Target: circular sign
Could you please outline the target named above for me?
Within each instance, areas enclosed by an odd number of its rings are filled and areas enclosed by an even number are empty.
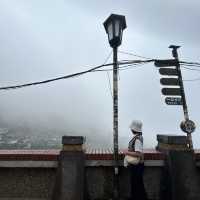
[[[187,133],[191,133],[194,132],[196,127],[194,122],[191,120],[184,120],[186,121],[182,121],[180,125],[180,126],[182,130],[183,131]]]

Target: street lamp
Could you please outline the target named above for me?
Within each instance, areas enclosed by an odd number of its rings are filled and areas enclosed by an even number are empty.
[[[119,192],[118,194],[119,189],[118,170],[118,69],[117,52],[117,48],[121,45],[122,39],[123,30],[126,28],[126,23],[125,16],[113,14],[112,14],[106,19],[107,20],[103,23],[107,34],[108,34],[108,38],[110,46],[113,48],[113,136],[114,156],[114,199],[118,199],[119,197]]]
[[[106,20],[104,23],[104,25],[106,32],[108,35],[108,39],[111,47],[114,48],[115,48],[121,45],[123,31],[126,27],[126,23],[125,16],[113,14],[111,14]]]

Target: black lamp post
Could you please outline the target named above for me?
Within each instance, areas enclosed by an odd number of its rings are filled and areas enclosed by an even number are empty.
[[[113,135],[114,155],[114,159],[115,163],[114,168],[114,199],[118,199],[119,198],[118,187],[119,183],[118,178],[118,75],[118,69],[117,52],[117,48],[121,45],[122,39],[123,30],[126,28],[126,23],[125,16],[113,14],[112,14],[105,20],[104,25],[107,35],[108,33],[108,38],[110,46],[113,48]]]

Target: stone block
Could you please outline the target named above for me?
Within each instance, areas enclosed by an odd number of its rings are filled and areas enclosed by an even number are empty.
[[[188,141],[186,136],[180,135],[157,135],[157,139],[158,143],[157,150],[162,151],[176,150],[179,151],[189,151]]]
[[[63,149],[60,153],[58,163],[57,173],[56,178],[56,182],[53,194],[52,200],[82,200],[84,199],[85,179],[85,155],[83,150],[82,149],[82,145],[84,141],[84,137],[78,136],[63,136],[62,139]]]
[[[185,145],[187,144],[187,137],[182,135],[157,135],[157,141],[161,143],[170,144]]]
[[[83,136],[63,136],[62,139],[62,144],[65,145],[82,145],[83,144],[85,139],[84,138]]]

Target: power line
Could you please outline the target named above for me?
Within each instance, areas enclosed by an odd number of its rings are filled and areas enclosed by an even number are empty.
[[[109,85],[108,83],[109,87],[110,94],[112,98],[113,99],[112,89],[111,84],[110,76],[108,71],[106,72],[108,81]]]
[[[110,78],[109,71],[106,71],[107,79],[108,79],[108,83],[110,94],[113,100],[113,98],[112,91]],[[106,64],[110,57],[111,57],[112,51],[111,51],[105,60],[103,64]]]
[[[91,72],[95,70],[103,67],[112,65],[112,63],[110,63],[108,64],[100,65],[98,66],[85,71],[80,72],[68,75],[55,78],[49,79],[42,81],[35,82],[23,84],[17,85],[12,86],[0,87],[0,90],[3,90],[16,89],[30,86],[43,84],[51,82],[60,80],[64,79],[73,78],[87,73]]]
[[[117,68],[121,71],[124,70],[131,68],[133,68],[141,66],[147,63],[137,63],[139,64],[134,63],[132,64],[128,64]],[[96,70],[92,71],[94,72],[109,72],[114,70],[112,69],[98,69]]]
[[[132,52],[123,51],[119,51],[119,53],[120,53],[133,56],[136,57],[147,59],[153,59],[151,58],[150,58],[142,56],[136,54],[130,53]]]
[[[146,63],[154,62],[156,60],[154,59],[148,59],[144,60],[134,60],[120,61],[119,60],[118,65],[132,64]]]
[[[55,78],[49,79],[43,81],[39,81],[30,83],[16,85],[3,87],[0,87],[0,90],[19,89],[20,88],[36,85],[45,84],[47,83],[56,81],[64,79],[72,78],[77,77],[84,74],[91,72],[92,72],[101,68],[104,67],[113,65],[113,63],[107,63],[109,64],[105,64],[97,66],[88,70],[72,74]],[[138,63],[146,63],[154,61],[155,60],[129,60],[131,61],[123,62],[118,62],[118,65],[135,64]]]
[[[199,67],[200,67],[200,63],[196,62],[190,62],[180,61],[180,63],[179,61],[180,65],[188,66]]]
[[[181,67],[188,70],[195,71],[199,71],[200,73],[200,69],[193,69],[195,68],[185,67],[183,64]]]
[[[184,61],[180,61],[181,64],[187,64],[196,65],[200,65],[200,63],[198,62],[190,62]]]
[[[186,79],[182,81],[189,82],[200,81],[200,78],[196,78],[194,79]],[[183,66],[181,67],[184,68],[188,70],[195,71],[199,71],[200,73],[200,70],[198,69],[191,68]]]
[[[181,64],[181,66],[185,66],[198,68],[200,67],[200,65],[188,64]]]
[[[18,89],[21,88],[36,85],[44,84],[64,79],[72,78],[80,76],[90,72],[107,71],[105,72],[112,71],[112,69],[108,69],[100,70],[100,68],[101,68],[114,65],[112,64],[114,63],[107,63],[109,64],[105,64],[94,67],[88,70],[72,74],[55,78],[49,79],[43,81],[39,81],[30,83],[16,85],[3,87],[0,87],[0,91],[1,90]],[[147,59],[146,57],[140,56],[134,54],[134,55],[139,57],[146,58],[146,60],[130,60],[120,61],[119,60],[118,65],[123,65],[119,67],[119,70],[126,70],[130,68],[142,65],[146,63],[154,62],[156,60],[154,59]],[[180,64],[182,64],[182,68],[183,67],[190,70],[200,71],[200,70],[185,67],[185,65],[187,66],[200,67],[200,63],[196,62],[189,62],[181,61]],[[199,79],[198,77],[197,79],[185,80],[183,81],[198,81]],[[106,59],[104,63],[106,63],[109,58],[110,58],[111,54],[111,52]],[[108,80],[110,85],[110,77],[108,77],[109,78]],[[107,77],[109,75],[108,73]],[[110,87],[111,89],[111,86]]]
[[[200,81],[200,77],[199,78],[191,79],[187,79],[182,81],[189,82]]]
[[[103,63],[103,65],[105,65],[111,56],[112,55],[112,51],[110,51],[110,52]]]
[[[139,67],[144,65],[146,63],[141,63],[137,65],[130,64],[119,68],[120,71],[128,70],[129,69]]]
[[[109,86],[110,93],[112,98],[113,98],[112,89],[111,83],[110,76],[109,72],[113,70],[114,69],[103,70],[99,69],[101,70],[94,70],[94,72],[101,71],[106,72],[107,77]],[[124,65],[126,66],[118,67],[118,68],[121,72],[121,70],[125,70],[129,69],[129,68],[134,66],[135,67],[139,65],[141,65],[141,63],[133,63],[135,64]],[[112,51],[111,51],[107,58],[106,58],[104,63],[102,64],[106,64],[106,63],[109,59],[112,53]]]

